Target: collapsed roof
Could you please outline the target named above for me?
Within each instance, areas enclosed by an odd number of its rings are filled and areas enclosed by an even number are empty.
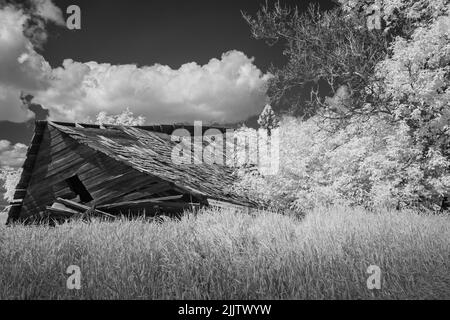
[[[9,222],[31,218],[40,214],[59,197],[75,198],[73,183],[83,183],[82,187],[86,189],[99,206],[124,201],[137,201],[157,197],[172,196],[176,194],[184,195],[186,200],[207,203],[208,199],[249,207],[254,205],[247,197],[236,193],[230,188],[236,180],[234,169],[218,164],[177,164],[172,161],[173,149],[181,142],[173,141],[172,132],[178,129],[185,129],[190,134],[194,134],[194,126],[127,126],[95,125],[42,121],[37,121],[33,139],[28,151],[22,174],[9,215]],[[215,128],[223,132],[226,128]],[[203,133],[211,127],[203,128]]]

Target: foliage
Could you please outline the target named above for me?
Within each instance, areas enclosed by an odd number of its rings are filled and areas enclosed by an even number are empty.
[[[244,189],[251,192],[252,187],[261,186],[256,192],[276,203],[281,203],[290,208],[305,210],[319,204],[345,203],[351,205],[402,207],[414,207],[436,210],[448,208],[450,189],[450,3],[443,0],[401,0],[365,1],[341,0],[342,7],[326,13],[312,10],[304,16],[276,5],[272,12],[265,6],[255,19],[247,17],[255,36],[267,39],[284,39],[288,42],[286,52],[290,60],[285,68],[278,70],[278,78],[287,79],[287,83],[304,84],[304,80],[326,80],[332,89],[332,97],[317,98],[311,120],[303,121],[286,118],[282,124],[282,157],[283,168],[279,176],[268,179],[255,175],[243,178]],[[378,5],[383,23],[380,30],[369,31],[366,25],[367,13],[374,5]],[[371,44],[377,38],[380,44]],[[279,94],[284,95],[286,91],[280,90]]]
[[[234,131],[231,137],[231,144],[227,148],[235,151],[233,162],[236,169],[235,173],[240,180],[245,179],[250,185],[243,183],[237,183],[231,187],[235,192],[243,194],[257,194],[253,191],[260,188],[256,185],[251,187],[251,181],[258,182],[260,176],[271,176],[278,171],[279,156],[278,152],[280,140],[279,135],[280,118],[275,113],[269,104],[266,106],[259,117],[258,123],[261,127],[257,130],[243,126]],[[265,207],[270,199],[261,197],[253,197],[253,200],[261,206]]]
[[[388,50],[389,38],[384,32],[370,32],[365,25],[365,17],[353,15],[349,16],[339,8],[326,12],[321,11],[318,7],[311,6],[306,13],[299,13],[297,9],[284,8],[278,3],[271,9],[267,3],[254,18],[248,15],[244,15],[251,28],[253,36],[257,39],[264,39],[270,46],[280,41],[285,47],[284,54],[288,60],[287,64],[282,68],[272,68],[271,72],[274,76],[269,84],[269,95],[272,101],[279,107],[287,104],[296,115],[309,116],[316,114],[320,110],[327,109],[326,95],[334,96],[344,84],[351,96],[346,106],[349,110],[339,116],[346,118],[350,113],[361,112],[365,103],[377,101],[376,92],[372,90],[374,73],[376,64],[385,57]]]
[[[430,22],[440,16],[448,14],[448,0],[367,0],[363,1],[353,0],[339,0],[343,10],[350,16],[367,16],[374,13],[380,14],[383,32],[388,33],[394,36],[399,36],[409,38],[415,27],[422,26]]]
[[[268,130],[272,130],[278,127],[279,125],[279,120],[275,113],[270,105],[266,105],[260,116],[259,115],[258,123],[261,128]]]
[[[421,150],[410,136],[408,127],[404,122],[394,123],[384,121],[382,117],[372,118],[366,121],[354,121],[342,129],[330,132],[322,129],[323,122],[315,118],[304,121],[290,117],[286,117],[281,120],[280,129],[281,134],[280,153],[281,169],[279,175],[266,177],[256,174],[244,174],[236,187],[237,191],[252,195],[254,199],[260,199],[271,204],[272,208],[282,208],[305,212],[319,205],[343,205],[363,206],[370,208],[386,207],[390,208],[417,207],[425,209],[439,210],[444,196],[450,188],[449,160],[437,152],[431,152],[424,160]]]
[[[141,115],[136,117],[132,111],[128,108],[120,114],[116,115],[110,115],[106,113],[108,112],[103,111],[98,114],[96,118],[96,124],[106,124],[115,125],[138,126],[142,126],[146,123],[146,118]]]
[[[1,167],[0,170],[0,181],[3,181],[3,187],[6,191],[3,195],[4,199],[10,202],[13,200],[16,187],[20,179],[22,173],[22,169],[17,169],[9,167]]]
[[[54,228],[14,226],[7,228],[0,225],[0,299],[184,299],[199,300],[319,299],[450,299],[450,277],[448,256],[450,225],[448,217],[423,215],[408,211],[396,212],[382,211],[374,213],[358,209],[336,207],[315,210],[302,220],[278,214],[263,212],[251,215],[231,210],[210,210],[186,216],[179,221],[166,221],[162,223],[150,223],[138,220],[107,223],[95,221],[91,224],[73,223]],[[378,265],[382,272],[382,289],[376,294],[367,288],[367,268],[372,265]],[[66,283],[69,276],[65,272],[71,264],[81,268],[81,290],[67,290]]]

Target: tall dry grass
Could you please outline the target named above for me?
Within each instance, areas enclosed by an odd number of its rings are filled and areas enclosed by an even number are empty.
[[[450,217],[421,215],[411,212],[387,212],[371,213],[363,210],[344,208],[314,210],[303,220],[271,213],[261,213],[254,216],[232,211],[205,211],[197,216],[189,215],[178,221],[167,221],[161,224],[138,221],[123,221],[111,223],[95,222],[91,224],[75,223],[54,228],[17,226],[13,227],[0,227],[0,299],[374,299],[450,299]],[[80,265],[82,273],[82,290],[67,290],[66,283],[68,276],[65,272],[69,265]],[[382,269],[382,289],[375,292],[367,289],[367,267],[377,265]]]

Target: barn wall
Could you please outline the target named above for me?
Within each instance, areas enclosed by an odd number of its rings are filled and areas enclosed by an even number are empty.
[[[23,204],[20,216],[21,220],[44,212],[47,206],[51,206],[58,197],[71,200],[77,196],[70,190],[65,180],[77,175],[91,195],[99,205],[122,201],[128,201],[145,198],[151,195],[162,196],[173,194],[173,186],[158,179],[142,173],[126,165],[88,147],[83,145],[51,126],[46,127],[40,147],[32,173],[31,178]]]

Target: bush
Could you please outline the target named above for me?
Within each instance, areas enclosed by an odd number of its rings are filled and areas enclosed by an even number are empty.
[[[450,189],[450,161],[437,150],[430,149],[424,156],[423,150],[418,148],[410,134],[409,128],[404,122],[392,123],[380,117],[371,117],[363,121],[353,121],[344,128],[331,132],[322,129],[333,125],[321,122],[317,117],[304,121],[290,117],[284,117],[280,125],[281,138],[280,151],[281,170],[278,175],[267,177],[256,174],[243,174],[236,188],[240,191],[251,195],[256,199],[263,199],[271,203],[272,207],[297,210],[303,212],[311,209],[318,205],[336,205],[363,206],[367,208],[418,208],[430,210],[439,210],[444,196]]]
[[[450,5],[446,0],[405,0],[367,1],[339,0],[341,6],[326,13],[313,10],[305,15],[276,5],[271,11],[266,4],[254,19],[245,15],[255,37],[271,42],[285,40],[285,53],[289,61],[285,68],[276,70],[277,77],[270,84],[269,94],[272,100],[289,99],[288,89],[298,86],[308,91],[307,83],[313,81],[315,87],[326,81],[333,97],[324,97],[326,90],[312,90],[312,109],[306,115],[314,115],[307,121],[286,118],[282,124],[282,172],[274,177],[266,178],[256,175],[244,175],[240,188],[258,198],[269,199],[273,204],[305,211],[318,204],[329,205],[340,203],[348,205],[362,205],[369,208],[384,206],[391,208],[413,207],[433,211],[447,209],[450,192]],[[372,11],[376,6],[380,21],[380,30],[371,30],[366,26],[368,10]],[[303,107],[301,96],[294,94],[293,108]]]
[[[3,194],[4,199],[10,202],[13,200],[16,187],[20,179],[22,172],[22,168],[18,169],[7,167],[3,167],[1,168],[0,169],[0,181],[2,182],[4,191],[6,192]]]

